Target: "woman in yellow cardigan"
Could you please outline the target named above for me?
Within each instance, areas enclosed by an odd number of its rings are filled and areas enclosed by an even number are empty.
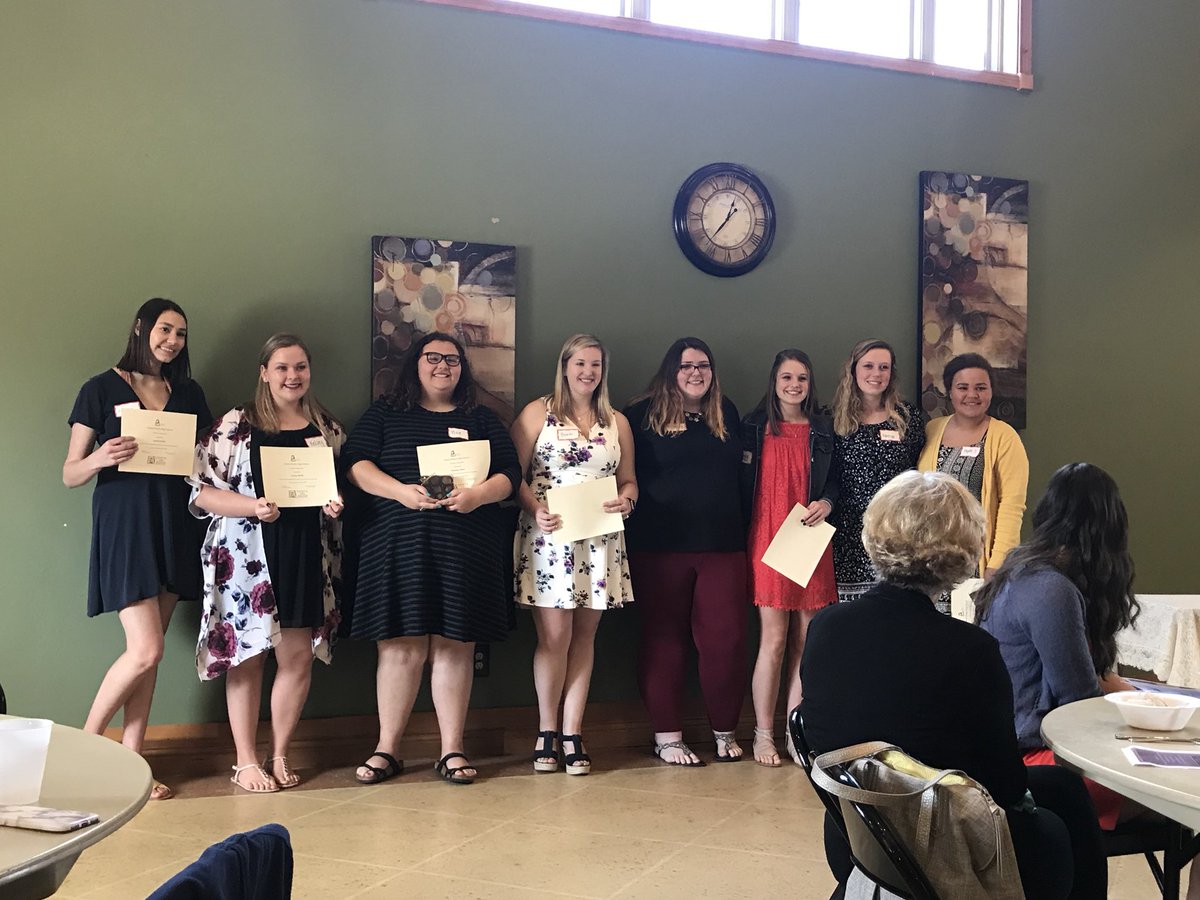
[[[986,578],[1002,563],[1008,551],[1019,543],[1029,472],[1028,459],[1019,435],[1012,427],[988,414],[992,396],[993,371],[988,361],[977,353],[958,355],[946,365],[943,374],[944,385],[954,411],[952,415],[933,419],[926,427],[926,443],[918,462],[918,470],[943,472],[961,482],[983,505],[986,521],[986,536],[984,554],[980,561],[979,575]]]

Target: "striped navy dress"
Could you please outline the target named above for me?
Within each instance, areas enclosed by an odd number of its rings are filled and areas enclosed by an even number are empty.
[[[436,634],[458,641],[487,642],[502,640],[510,629],[511,577],[512,518],[493,502],[464,515],[443,509],[411,510],[396,501],[364,494],[358,537],[350,638],[373,640]],[[491,410],[481,406],[469,411],[431,412],[419,406],[406,412],[379,399],[364,414],[350,433],[341,455],[347,469],[359,461],[370,461],[386,474],[407,485],[420,482],[416,448],[420,445],[446,443],[466,433],[470,440],[489,440],[491,447],[491,475],[502,473],[516,490],[521,475],[515,449],[505,427]]]

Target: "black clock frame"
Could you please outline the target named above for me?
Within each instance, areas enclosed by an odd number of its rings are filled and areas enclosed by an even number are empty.
[[[688,177],[678,191],[673,208],[673,229],[678,244],[685,257],[695,266],[702,271],[718,277],[736,277],[751,271],[765,259],[773,243],[776,226],[775,206],[768,190],[760,178],[744,166],[735,163],[719,162],[701,167]],[[717,262],[702,252],[693,241],[687,227],[687,210],[692,196],[697,187],[707,179],[722,174],[732,175],[749,183],[762,198],[766,225],[762,241],[751,255],[737,263],[726,265]]]

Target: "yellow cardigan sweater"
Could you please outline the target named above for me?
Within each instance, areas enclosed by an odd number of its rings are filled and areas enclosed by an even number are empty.
[[[999,567],[1008,552],[1019,543],[1029,475],[1028,459],[1019,435],[1010,425],[992,416],[989,423],[983,453],[985,466],[981,500],[986,520],[985,551],[980,564],[980,577],[987,569]],[[926,444],[916,467],[921,471],[936,471],[938,453],[945,429],[951,416],[932,419],[926,426]]]

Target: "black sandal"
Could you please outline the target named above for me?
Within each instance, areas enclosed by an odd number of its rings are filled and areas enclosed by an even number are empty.
[[[555,731],[540,731],[538,735],[539,743],[537,748],[531,753],[534,771],[539,773],[552,772],[557,772],[561,758],[561,751],[553,746],[559,741],[559,734]],[[553,762],[546,762],[552,758]]]
[[[569,735],[563,734],[560,738],[564,751],[565,772],[569,775],[586,775],[590,773],[592,761],[590,755],[584,752],[582,738],[580,734]],[[566,743],[574,743],[576,752],[570,753],[565,753],[565,747]]]
[[[404,770],[404,763],[386,752],[375,751],[367,758],[378,757],[384,759],[387,765],[383,768],[370,765],[369,761],[363,763],[361,767],[369,770],[371,774],[364,778],[356,773],[355,778],[360,784],[369,785],[379,784],[395,776],[402,774]]]
[[[467,776],[458,774],[466,770],[475,768],[470,762],[469,758],[460,752],[451,752],[442,757],[434,766],[436,772],[441,779],[451,784],[467,785],[474,782],[476,776]],[[463,766],[454,767],[448,766],[448,761],[453,758],[461,758],[468,763]]]

